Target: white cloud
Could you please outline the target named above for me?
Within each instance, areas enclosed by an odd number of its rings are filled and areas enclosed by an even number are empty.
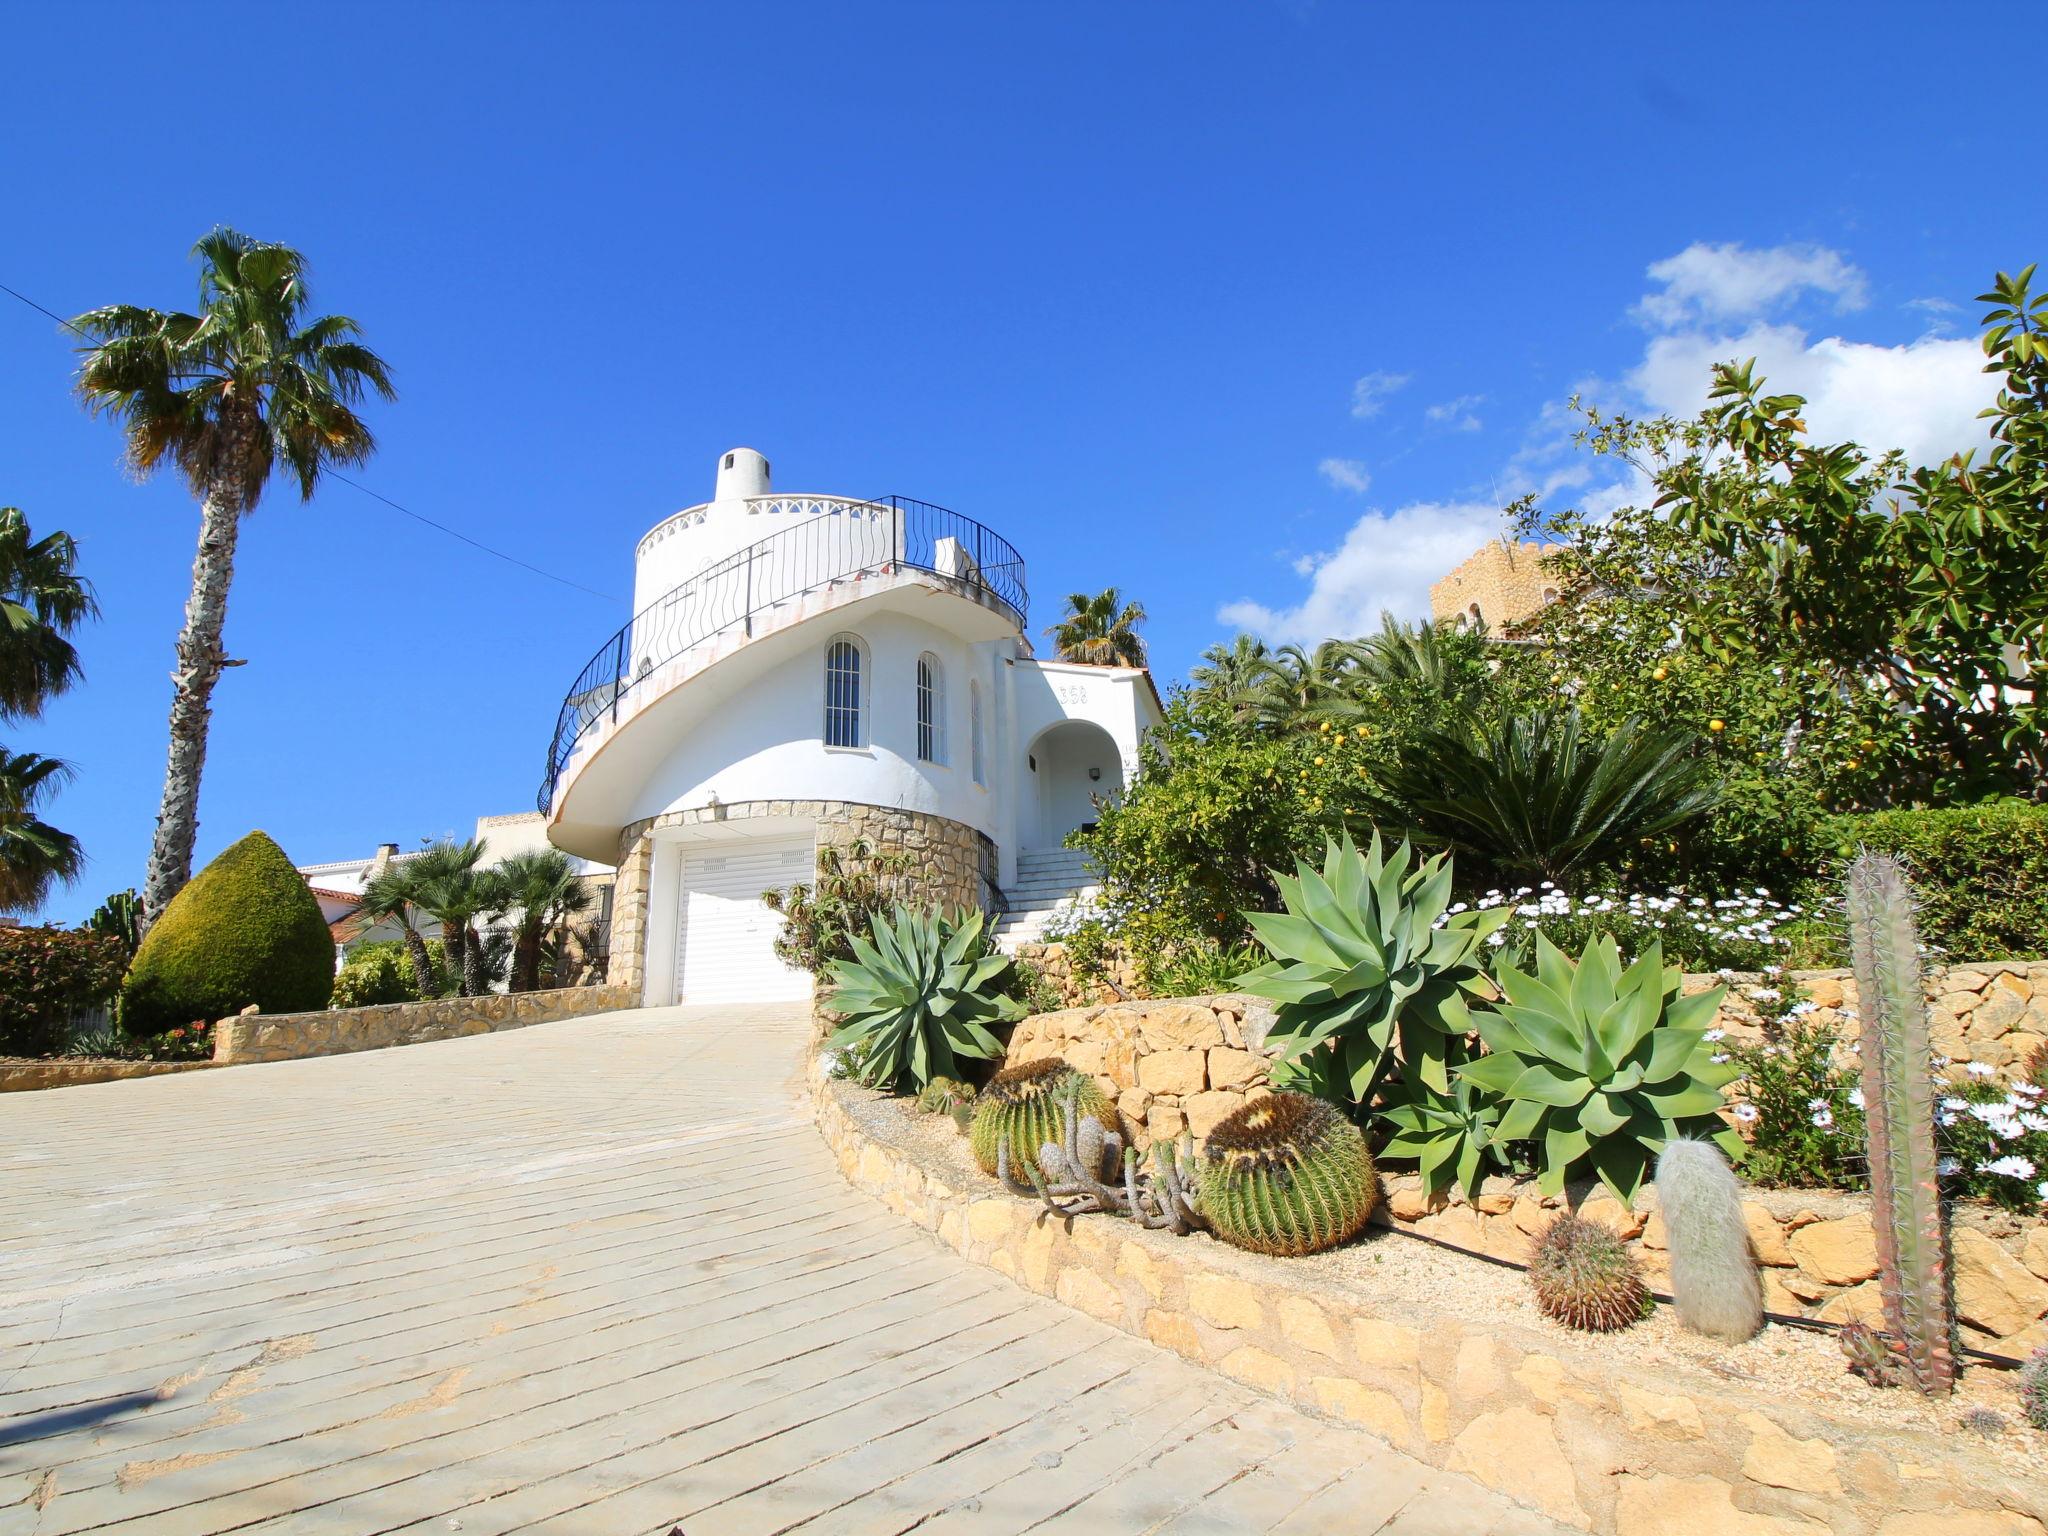
[[[1479,431],[1483,424],[1472,409],[1485,401],[1484,394],[1469,394],[1426,407],[1425,418],[1431,424],[1447,426],[1458,431]]]
[[[1781,302],[1808,291],[1832,298],[1838,311],[1860,310],[1868,300],[1865,274],[1836,251],[1821,246],[1792,244],[1749,251],[1739,243],[1713,245],[1698,241],[1677,254],[1649,265],[1646,275],[1663,286],[1661,291],[1644,295],[1634,311],[1637,318],[1655,327],[1676,328],[1690,324],[1745,321],[1762,315]]]
[[[1363,495],[1370,487],[1371,477],[1365,464],[1360,460],[1332,457],[1326,457],[1319,462],[1318,471],[1333,488]]]
[[[1712,364],[1753,357],[1771,392],[1802,394],[1809,401],[1803,416],[1815,442],[1854,441],[1873,451],[1899,447],[1914,463],[1935,463],[1960,449],[1980,446],[1987,440],[1986,425],[1976,415],[1995,398],[1995,383],[1982,372],[1983,354],[1975,339],[1928,335],[1905,345],[1887,346],[1826,336],[1815,341],[1797,326],[1760,323],[1734,334],[1698,330],[1655,337],[1625,381],[1632,392],[1652,409],[1684,417],[1706,404]]]
[[[1296,566],[1309,580],[1310,588],[1297,605],[1275,608],[1246,598],[1222,606],[1217,617],[1222,623],[1254,632],[1276,643],[1317,641],[1332,636],[1356,636],[1377,628],[1382,609],[1410,621],[1428,617],[1428,588],[1481,544],[1503,532],[1500,510],[1487,502],[1413,503],[1389,512],[1371,510],[1357,520],[1338,549]]]
[[[1356,380],[1353,387],[1352,414],[1355,418],[1364,419],[1377,415],[1384,407],[1386,398],[1405,386],[1410,381],[1407,375],[1379,371],[1365,375]]]

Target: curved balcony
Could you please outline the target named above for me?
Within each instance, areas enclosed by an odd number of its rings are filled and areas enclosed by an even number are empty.
[[[1023,561],[1011,545],[978,522],[941,507],[898,496],[870,500],[771,496],[749,499],[756,510],[797,515],[804,520],[715,561],[642,609],[598,650],[567,692],[558,715],[536,804],[544,815],[551,813],[560,777],[580,741],[598,722],[619,717],[621,701],[665,664],[737,631],[749,639],[765,616],[801,597],[850,582],[907,571],[920,571],[1005,614],[1023,631],[1029,608]]]

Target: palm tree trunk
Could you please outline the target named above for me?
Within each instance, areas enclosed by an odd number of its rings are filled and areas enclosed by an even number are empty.
[[[482,996],[489,990],[485,973],[482,941],[475,929],[464,925],[463,966],[465,992],[471,996]]]
[[[540,980],[542,920],[535,918],[522,922],[518,932],[513,964],[511,990],[520,991],[539,990]]]
[[[414,971],[416,988],[423,999],[435,996],[440,992],[439,978],[435,971],[424,940],[409,921],[401,921],[407,955]]]
[[[211,695],[225,661],[222,636],[238,534],[241,499],[228,474],[217,474],[202,503],[202,522],[183,628],[177,644],[170,715],[168,761],[160,810],[144,880],[139,928],[144,934],[190,879],[198,821],[198,799],[207,745]],[[240,462],[240,456],[229,452],[229,462]]]
[[[468,971],[465,936],[467,932],[467,923],[443,919],[441,926],[444,949],[443,960],[448,969],[448,979],[452,984],[456,995],[469,995],[467,985]]]

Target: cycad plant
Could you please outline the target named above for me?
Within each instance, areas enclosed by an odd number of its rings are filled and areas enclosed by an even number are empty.
[[[987,952],[982,913],[970,909],[951,919],[936,910],[897,905],[891,914],[874,916],[868,938],[853,937],[854,959],[832,962],[828,970],[835,987],[825,1005],[845,1019],[828,1043],[846,1053],[851,1075],[867,1086],[916,1092],[936,1076],[964,1077],[961,1060],[995,1060],[1005,1048],[988,1026],[1013,1022],[1023,1015],[1025,1005],[998,990],[1012,963],[1008,955]]]
[[[1539,1141],[1539,1188],[1559,1194],[1568,1180],[1590,1170],[1625,1204],[1631,1200],[1659,1150],[1678,1137],[1711,1138],[1734,1159],[1744,1155],[1741,1139],[1718,1119],[1723,1086],[1740,1073],[1734,1065],[1715,1062],[1707,1039],[1725,989],[1680,997],[1680,971],[1663,967],[1661,946],[1654,942],[1626,969],[1612,937],[1594,937],[1576,962],[1538,934],[1533,975],[1502,964],[1494,972],[1506,998],[1472,1015],[1489,1053],[1458,1068],[1460,1078],[1505,1100],[1495,1135],[1499,1141]]]
[[[1696,819],[1719,801],[1718,779],[1687,733],[1656,728],[1633,716],[1603,737],[1588,731],[1577,709],[1563,708],[1497,716],[1453,728],[1423,731],[1402,744],[1396,760],[1380,769],[1362,807],[1375,824],[1403,830],[1419,841],[1471,857],[1505,877],[1569,885],[1577,871],[1609,863],[1636,849],[1643,838],[1665,835]]]
[[[1464,998],[1489,991],[1480,963],[1486,940],[1508,917],[1506,909],[1450,912],[1452,867],[1444,856],[1419,862],[1406,843],[1387,856],[1376,833],[1365,854],[1348,838],[1327,844],[1321,871],[1298,859],[1295,877],[1276,876],[1286,912],[1244,914],[1272,959],[1235,980],[1237,988],[1275,1001],[1278,1014],[1266,1037],[1276,1063],[1276,1080],[1342,1103],[1365,1106],[1395,1069],[1397,1051],[1411,1078],[1441,1093],[1450,1093],[1449,1052],[1472,1025]]]

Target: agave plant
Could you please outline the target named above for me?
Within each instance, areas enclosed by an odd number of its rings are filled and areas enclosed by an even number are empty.
[[[1596,935],[1575,962],[1538,934],[1533,975],[1502,964],[1495,973],[1506,999],[1473,1015],[1490,1053],[1457,1069],[1462,1079],[1505,1100],[1495,1135],[1499,1141],[1541,1140],[1539,1187],[1552,1194],[1588,1166],[1623,1203],[1630,1201],[1657,1152],[1678,1137],[1712,1138],[1734,1159],[1743,1156],[1742,1140],[1718,1119],[1723,1086],[1739,1073],[1733,1065],[1714,1062],[1707,1036],[1725,988],[1680,998],[1680,971],[1662,965],[1661,945],[1654,942],[1625,970],[1614,939]]]
[[[1417,863],[1407,843],[1386,857],[1377,833],[1363,856],[1349,837],[1327,845],[1320,873],[1298,859],[1296,877],[1276,876],[1286,912],[1245,914],[1272,959],[1235,980],[1234,986],[1279,1004],[1267,1037],[1281,1082],[1339,1102],[1368,1103],[1400,1057],[1414,1079],[1442,1093],[1449,1093],[1448,1045],[1472,1027],[1464,996],[1488,991],[1480,962],[1486,938],[1507,920],[1507,909],[1449,912],[1452,866],[1444,856]]]
[[[1498,1149],[1502,1097],[1459,1075],[1445,1092],[1419,1082],[1401,1083],[1389,1095],[1376,1118],[1392,1132],[1379,1154],[1387,1160],[1415,1160],[1427,1191],[1433,1194],[1455,1182],[1471,1198],[1476,1198],[1480,1181],[1488,1171],[1504,1165]]]
[[[1002,1057],[1004,1046],[985,1026],[1021,1018],[1025,1006],[997,990],[1012,962],[1007,955],[985,953],[983,914],[973,910],[950,919],[936,909],[917,909],[898,904],[891,913],[874,915],[870,939],[851,937],[855,959],[833,961],[828,971],[836,987],[825,1005],[846,1019],[828,1044],[846,1052],[852,1077],[870,1087],[919,1091],[936,1076],[961,1077],[960,1058],[990,1060]]]

